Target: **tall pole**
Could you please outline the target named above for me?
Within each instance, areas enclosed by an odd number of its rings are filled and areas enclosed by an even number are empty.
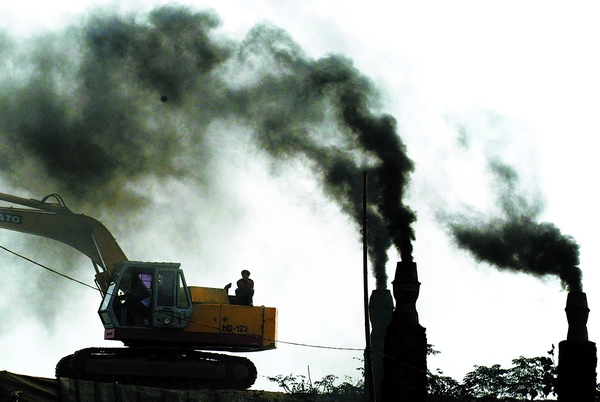
[[[368,252],[367,219],[367,173],[366,170],[363,174],[363,227],[362,231],[363,239],[363,273],[364,295],[364,307],[365,329],[365,342],[366,346],[365,351],[365,381],[366,387],[369,393],[369,401],[376,402],[373,366],[373,362],[370,330],[369,309],[368,286]]]

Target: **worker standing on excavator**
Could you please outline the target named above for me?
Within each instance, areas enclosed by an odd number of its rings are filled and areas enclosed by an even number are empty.
[[[237,299],[237,304],[241,305],[253,306],[254,284],[253,279],[249,279],[250,273],[248,270],[244,270],[241,272],[242,278],[237,281],[237,288],[235,291]]]

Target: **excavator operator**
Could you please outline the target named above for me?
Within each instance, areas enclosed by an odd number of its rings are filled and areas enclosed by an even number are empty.
[[[149,307],[150,303],[150,289],[151,276],[146,274],[132,275],[125,276],[121,290],[123,293],[115,298],[115,302],[120,304],[116,310],[120,310],[120,325],[147,326],[150,322],[150,315],[151,311]],[[149,283],[144,283],[144,280]]]

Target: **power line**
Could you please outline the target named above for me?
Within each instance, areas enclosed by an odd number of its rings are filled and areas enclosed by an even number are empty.
[[[278,340],[272,340],[274,341],[278,343],[286,344],[294,346],[308,347],[312,348],[327,349],[335,350],[350,351],[364,351],[364,348],[360,348],[340,347],[326,346],[310,344],[301,343],[293,342],[289,342]],[[264,338],[267,340],[271,340],[271,339]]]
[[[98,292],[98,288],[97,288],[86,283],[71,277],[48,267],[31,259],[9,249],[1,245],[0,244],[0,248],[10,253],[31,263],[58,275],[74,282],[92,289]]]

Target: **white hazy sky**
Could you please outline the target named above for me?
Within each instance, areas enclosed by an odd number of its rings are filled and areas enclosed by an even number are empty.
[[[239,39],[255,24],[266,20],[284,29],[315,59],[332,52],[352,58],[357,68],[376,83],[383,94],[382,111],[397,117],[399,132],[416,167],[406,201],[418,214],[414,252],[422,285],[418,308],[421,324],[427,328],[428,341],[443,353],[428,360],[429,369],[439,368],[459,381],[475,365],[509,364],[512,358],[540,356],[566,337],[565,293],[556,279],[541,280],[524,275],[501,273],[456,248],[435,219],[436,212],[475,209],[485,216],[494,212],[491,179],[485,167],[485,156],[498,155],[517,169],[527,192],[538,193],[546,205],[541,218],[573,236],[581,246],[581,266],[591,311],[588,326],[591,341],[600,340],[600,278],[596,227],[600,226],[597,184],[600,95],[599,8],[596,2],[439,1],[435,2],[246,0],[242,1],[122,1],[118,8],[143,12],[159,4],[184,4],[199,10],[212,8],[222,17],[222,32]],[[362,259],[358,230],[322,194],[304,171],[285,172],[274,179],[260,161],[248,157],[245,162],[228,168],[227,194],[236,197],[238,209],[213,210],[209,218],[197,211],[197,200],[174,191],[157,191],[156,220],[139,225],[143,229],[119,228],[104,219],[131,259],[181,261],[190,285],[219,287],[238,278],[241,268],[249,269],[257,284],[255,303],[278,307],[280,341],[357,349],[363,348]],[[97,294],[67,281],[55,291],[69,296],[51,327],[42,325],[19,295],[21,287],[43,286],[45,273],[6,254],[0,254],[2,310],[23,314],[0,327],[1,369],[32,375],[53,376],[56,361],[79,348],[112,344],[102,340],[103,330],[96,313],[99,300]],[[248,355],[258,367],[260,376],[254,389],[278,389],[262,376],[311,373],[313,381],[327,374],[355,375],[361,353],[281,344],[278,350]],[[109,1],[1,1],[0,23],[11,35],[26,36],[58,29],[84,15],[91,6],[113,7]],[[184,247],[170,245],[160,233],[179,227],[177,219],[195,222],[198,237]],[[77,258],[78,278],[92,282],[92,270],[85,259]],[[0,244],[19,247],[18,234],[0,232]],[[457,146],[460,125],[472,141],[469,150]],[[388,271],[392,277],[398,256],[391,250]],[[43,194],[17,194],[40,199]],[[41,261],[53,267],[51,257]]]

